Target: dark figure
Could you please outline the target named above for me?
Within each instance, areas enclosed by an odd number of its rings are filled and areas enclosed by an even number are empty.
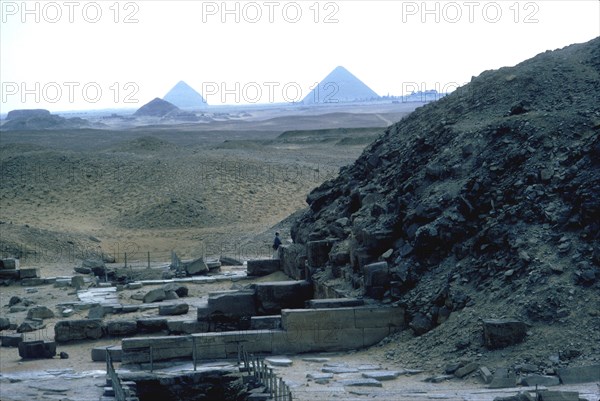
[[[275,238],[274,238],[272,247],[274,251],[273,255],[273,259],[278,259],[279,257],[279,255],[278,250],[282,243],[279,237],[279,232],[276,232],[275,234]]]

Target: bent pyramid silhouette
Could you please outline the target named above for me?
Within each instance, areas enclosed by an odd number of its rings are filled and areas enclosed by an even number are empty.
[[[338,66],[328,75],[303,99],[303,103],[308,104],[318,103],[320,104],[357,101],[374,99],[380,96],[349,71],[342,66]]]
[[[203,96],[186,83],[184,81],[180,81],[162,98],[165,100],[175,105],[180,108],[191,108],[195,109],[208,107],[208,105]]]

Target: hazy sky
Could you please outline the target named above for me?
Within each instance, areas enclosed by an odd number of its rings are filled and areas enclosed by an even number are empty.
[[[590,40],[600,35],[600,3],[596,0],[571,1],[254,1],[47,1],[0,1],[1,12],[0,47],[1,114],[16,108],[46,108],[52,111],[111,108],[137,108],[155,97],[163,97],[180,79],[204,94],[210,104],[227,104],[299,100],[336,66],[343,65],[380,95],[400,95],[418,88],[440,90],[462,84],[483,71],[513,65],[544,51]]]

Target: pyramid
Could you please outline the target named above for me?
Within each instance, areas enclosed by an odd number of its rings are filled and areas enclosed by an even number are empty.
[[[165,100],[175,105],[180,108],[197,109],[209,106],[203,96],[183,81],[179,81],[163,98]]]
[[[318,84],[318,86],[314,89],[304,98],[303,103],[308,104],[318,103],[321,104],[358,101],[363,100],[368,100],[380,97],[375,92],[354,75],[342,66],[338,66]]]
[[[167,114],[180,109],[174,105],[169,102],[159,98],[156,98],[139,108],[134,114],[134,116],[139,117],[163,117]]]

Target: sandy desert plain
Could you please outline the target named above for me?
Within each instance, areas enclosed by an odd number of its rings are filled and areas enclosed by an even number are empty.
[[[142,278],[149,258],[153,268],[146,272],[149,277],[159,276],[174,250],[182,258],[230,256],[240,261],[269,256],[273,232],[280,230],[285,243],[289,238],[290,216],[306,207],[305,198],[312,188],[337,175],[339,167],[351,163],[381,131],[423,103],[380,103],[316,107],[258,108],[221,110],[226,117],[207,123],[144,124],[111,124],[109,129],[60,131],[1,131],[0,240],[2,257],[20,256],[21,267],[38,267],[43,277],[70,276],[83,259],[100,254],[114,258],[116,268],[124,265],[126,253],[130,270]],[[324,355],[332,361],[352,366],[370,364],[386,369],[423,368],[424,372],[384,383],[383,387],[349,390],[338,384],[320,385],[306,380],[306,373],[321,366],[304,360],[302,356],[291,356],[294,366],[275,370],[289,383],[297,400],[466,400],[490,401],[498,396],[516,394],[516,390],[488,390],[477,379],[424,384],[423,379],[444,370],[440,361],[427,360],[420,366],[411,363],[401,367],[388,356],[389,349],[399,352],[396,344],[383,343],[370,349]],[[105,364],[90,361],[90,347],[120,343],[116,338],[58,346],[57,352],[67,352],[70,359],[21,360],[15,348],[0,348],[0,400],[101,400],[105,378]],[[27,311],[8,313],[8,301],[15,295],[52,309],[61,302],[77,300],[75,291],[46,285],[30,289],[14,284],[0,289],[1,314],[17,324],[25,319]],[[190,299],[205,296],[211,291],[237,288],[258,280],[285,279],[280,272],[271,277],[245,281],[190,285]],[[53,326],[59,318],[45,319],[45,328],[25,335],[31,339],[53,339]],[[582,397],[598,400],[597,384],[575,386]],[[125,290],[118,295],[128,302],[135,291]],[[154,316],[157,311],[140,311],[134,316]],[[188,318],[195,318],[191,307]]]

